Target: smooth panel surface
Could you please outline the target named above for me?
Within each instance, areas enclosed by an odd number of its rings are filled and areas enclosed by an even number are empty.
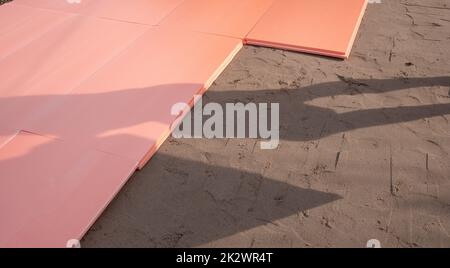
[[[170,126],[176,117],[170,113],[173,105],[180,102],[190,103],[196,93],[202,93],[218,75],[242,46],[241,41],[237,39],[193,33],[152,29],[147,32],[119,57],[103,68],[78,88],[58,107],[28,126],[26,130],[63,139],[69,141],[80,141],[101,150],[130,158],[137,163],[147,156],[148,152],[160,145],[170,132]],[[53,96],[44,96],[45,99]]]
[[[156,25],[169,14],[179,5],[184,1],[182,0],[127,0],[125,4],[123,0],[96,0],[89,9],[83,10],[83,14],[113,19],[123,21],[139,23],[151,25]]]
[[[18,132],[11,129],[9,129],[3,126],[1,126],[0,129],[0,149],[5,146],[5,145],[11,141]]]
[[[247,43],[251,44],[275,47],[342,58],[348,57],[361,20],[364,13],[367,2],[366,0],[277,0],[274,4],[256,25],[247,37]]]
[[[21,5],[26,6],[43,9],[47,9],[61,11],[74,13],[78,13],[82,10],[90,7],[92,3],[93,3],[99,0],[81,0],[77,2],[69,0],[15,0],[10,4],[15,5]]]
[[[186,0],[165,19],[161,23],[162,26],[167,26],[180,28],[202,32],[210,33],[234,37],[243,39],[261,17],[268,9],[275,0]]]
[[[180,4],[184,1],[182,0],[100,0],[83,0],[79,3],[69,3],[69,1],[63,0],[15,0],[14,3],[17,4],[26,5],[35,7],[44,8],[76,13],[91,16],[105,18],[122,21],[152,25],[156,25]]]
[[[23,6],[19,6],[6,4],[1,6],[0,7],[0,60],[36,39],[45,33],[71,17],[70,15],[57,12],[36,9]]]
[[[72,17],[32,42],[28,45],[0,61],[0,121],[0,125],[8,126],[17,129],[23,129],[27,122],[32,121],[40,115],[44,114],[64,96],[79,85],[121,52],[149,28],[146,26],[123,23],[108,20],[76,16]]]
[[[120,189],[135,169],[134,165],[128,160],[115,156],[86,148],[75,143],[67,143],[28,133],[22,132],[0,149],[0,247],[65,247],[68,240],[73,239],[80,239]]]

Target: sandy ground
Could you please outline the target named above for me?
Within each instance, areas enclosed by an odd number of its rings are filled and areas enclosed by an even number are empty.
[[[369,239],[378,238],[384,247],[450,247],[450,44],[450,0],[414,1],[384,0],[382,4],[370,4],[350,59],[343,61],[265,48],[245,47],[206,95],[205,102],[279,102],[281,109],[281,145],[276,151],[261,151],[255,140],[168,140],[144,170],[137,172],[82,241],[84,247],[364,247]]]

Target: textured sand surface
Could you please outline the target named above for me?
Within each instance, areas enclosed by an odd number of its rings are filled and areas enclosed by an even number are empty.
[[[378,238],[384,247],[450,247],[450,0],[418,1],[383,0],[381,4],[370,4],[349,61],[341,61],[285,51],[246,46],[205,96],[205,102],[279,102],[281,111],[281,145],[276,151],[261,151],[256,140],[168,140],[143,171],[137,172],[81,242],[86,247],[364,247],[369,239]]]

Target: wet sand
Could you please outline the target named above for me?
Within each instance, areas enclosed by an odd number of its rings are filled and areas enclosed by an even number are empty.
[[[345,61],[266,48],[245,47],[207,93],[203,102],[280,102],[281,143],[277,151],[260,150],[258,141],[250,139],[210,140],[169,139],[145,168],[135,174],[82,241],[83,247],[364,247],[369,239],[379,239],[383,247],[450,247],[450,20],[450,2],[445,0],[421,1],[384,0],[382,4],[370,4],[349,60]]]

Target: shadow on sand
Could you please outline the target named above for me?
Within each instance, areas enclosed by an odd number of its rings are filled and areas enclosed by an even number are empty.
[[[171,156],[163,153],[158,153],[144,169],[137,173],[86,237],[84,242],[86,246],[190,247],[197,246],[248,230],[255,227],[272,223],[277,220],[339,200],[341,197],[335,194],[300,188],[273,178],[265,177],[259,173],[251,173],[228,167],[223,167]],[[280,102],[281,115],[280,122],[284,126],[281,130],[281,140],[304,141],[318,139],[332,134],[361,128],[391,124],[450,114],[450,103],[431,105],[371,109],[338,114],[331,110],[308,105],[307,102],[316,98],[341,95],[374,94],[404,89],[428,90],[427,87],[450,85],[450,77],[374,80],[353,80],[341,77],[341,81],[315,85],[297,89],[245,91],[208,91],[203,103],[214,102],[224,104],[230,102]]]
[[[341,199],[338,195],[309,189],[305,189],[258,174],[221,166],[212,165],[159,153],[152,160],[148,166],[134,176],[105,213],[86,236],[84,242],[86,246],[130,246],[153,247],[197,246],[299,213]],[[281,140],[302,141],[317,139],[336,133],[362,128],[391,124],[450,114],[450,103],[390,108],[360,110],[338,114],[332,110],[306,104],[316,98],[342,95],[373,94],[411,88],[425,89],[430,86],[450,86],[450,77],[373,80],[355,80],[344,78],[337,82],[325,83],[297,89],[246,91],[211,91],[206,94],[206,101],[224,104],[228,102],[280,102],[281,116]],[[79,132],[93,144],[111,145],[120,144],[144,154],[147,149],[142,145],[151,144],[152,140],[116,131],[166,117],[149,113],[145,106],[130,110],[130,103],[145,99],[150,106],[157,106],[159,111],[167,109],[168,116],[172,104],[184,99],[183,95],[164,101],[154,98],[155,94],[165,94],[169,90],[177,90],[179,85],[168,85],[154,88],[129,89],[103,93],[62,96],[35,96],[0,98],[0,107],[27,107],[31,103],[51,104],[55,111],[62,107],[74,109],[62,117],[64,124],[50,127],[47,135],[65,138],[73,126],[67,123],[80,114],[86,118],[83,127]],[[27,154],[2,160],[0,164],[0,171],[8,168],[11,162],[33,157],[40,150],[45,150],[52,143],[32,148]],[[46,112],[32,117],[53,122],[54,117],[46,117],[52,113]],[[104,132],[115,132],[113,136],[103,137]],[[2,135],[12,134],[3,130]]]

